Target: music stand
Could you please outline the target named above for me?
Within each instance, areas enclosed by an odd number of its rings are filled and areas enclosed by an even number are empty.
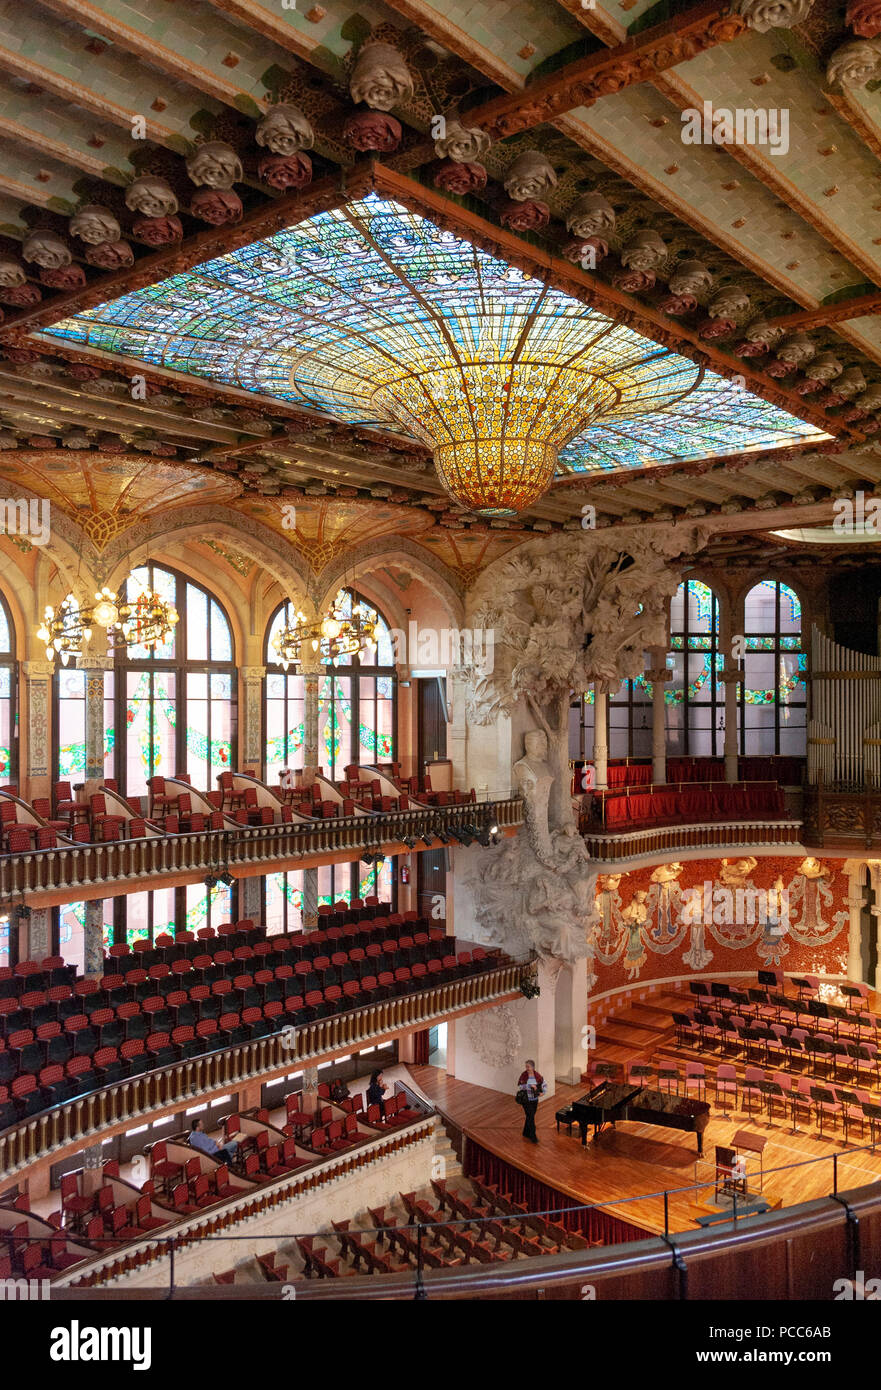
[[[718,1205],[720,1197],[733,1199],[736,1194],[747,1195],[747,1187],[745,1170],[735,1148],[718,1145],[715,1148],[715,1179],[714,1202]]]

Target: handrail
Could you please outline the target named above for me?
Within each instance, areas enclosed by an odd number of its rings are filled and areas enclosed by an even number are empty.
[[[316,821],[164,835],[139,839],[64,845],[55,848],[0,855],[0,901],[73,888],[86,890],[97,885],[148,878],[152,875],[185,875],[201,869],[294,863],[309,856],[377,848],[411,839],[435,838],[437,832],[470,823],[483,830],[496,823],[503,830],[523,823],[523,800],[516,796],[492,801],[454,803],[442,806],[379,813],[368,817],[331,817]]]
[[[132,1076],[21,1119],[0,1134],[0,1174],[4,1181],[42,1157],[147,1113],[166,1110],[173,1105],[259,1077],[269,1079],[338,1052],[352,1051],[353,1046],[430,1025],[433,1020],[461,1016],[516,993],[531,962],[513,961],[429,988],[412,992],[299,1025],[285,1023],[265,1037],[221,1048]]]

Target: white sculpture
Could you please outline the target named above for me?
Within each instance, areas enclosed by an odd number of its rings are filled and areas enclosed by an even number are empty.
[[[314,131],[306,117],[298,107],[289,103],[280,103],[271,107],[258,123],[255,133],[256,142],[276,154],[287,155],[312,148],[314,144]]]
[[[730,287],[718,291],[709,301],[708,310],[711,316],[728,319],[735,319],[748,310],[750,301],[748,296],[740,290]]]
[[[534,851],[541,862],[551,866],[553,861],[548,814],[550,790],[554,780],[554,773],[546,761],[548,745],[546,734],[540,730],[531,730],[524,735],[525,754],[513,767],[515,783],[524,799],[526,807],[527,826]]]
[[[45,230],[36,230],[24,242],[22,248],[22,256],[28,263],[35,263],[45,269],[58,269],[69,265],[72,259],[71,252],[63,240],[55,233]]]
[[[812,9],[813,0],[736,0],[733,10],[745,19],[750,28],[763,33],[773,28],[792,28],[804,21]]]
[[[778,358],[792,366],[802,367],[816,355],[816,345],[804,334],[794,334],[785,340],[780,346],[777,352]]]
[[[96,245],[106,242],[115,242],[120,239],[121,231],[119,221],[108,208],[95,204],[86,204],[70,220],[70,232],[88,245]]]
[[[859,39],[842,44],[832,55],[827,66],[827,81],[831,84],[839,83],[842,87],[863,88],[867,82],[877,77],[881,71],[881,46],[876,42]]]
[[[372,109],[388,112],[413,93],[413,80],[401,54],[388,43],[368,40],[360,50],[350,79],[350,94],[354,102],[363,102]]]
[[[546,157],[539,150],[527,150],[517,157],[506,172],[504,179],[504,187],[510,198],[519,202],[535,199],[541,199],[549,189],[556,185],[557,177],[552,166]]]
[[[186,161],[187,174],[195,184],[215,189],[229,189],[244,177],[240,159],[233,148],[224,142],[213,141],[200,146]]]
[[[435,141],[434,149],[438,158],[448,158],[458,163],[481,162],[491,147],[490,137],[482,129],[465,127],[458,119],[446,120],[445,133]]]
[[[610,203],[601,194],[594,192],[585,194],[578,198],[569,210],[566,217],[566,228],[573,237],[604,236],[613,231],[616,223],[616,214]]]
[[[164,217],[176,215],[179,205],[178,200],[172,189],[166,180],[155,176],[144,176],[135,180],[126,190],[125,196],[126,206],[130,209],[148,217]]]
[[[667,247],[658,233],[651,229],[643,229],[632,236],[621,252],[621,262],[628,270],[649,271],[656,270],[667,257]]]
[[[12,257],[2,256],[0,260],[0,287],[7,288],[18,287],[26,283],[26,272],[19,262]]]
[[[713,278],[709,270],[702,262],[695,260],[684,260],[679,262],[668,281],[668,288],[672,294],[697,296],[709,289]]]

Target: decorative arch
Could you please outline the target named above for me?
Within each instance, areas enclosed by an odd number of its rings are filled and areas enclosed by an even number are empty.
[[[169,643],[150,649],[132,646],[115,651],[112,670],[104,671],[104,776],[114,776],[123,795],[144,796],[151,776],[187,773],[196,788],[212,789],[220,772],[236,764],[237,702],[236,652],[233,625],[221,599],[188,573],[152,559],[118,580],[120,590],[138,580],[157,591],[177,608],[180,620]],[[55,763],[60,780],[80,780],[85,770],[85,728],[86,672],[64,668],[55,672]]]
[[[318,685],[318,761],[327,777],[341,781],[346,766],[353,763],[373,764],[393,761],[397,742],[397,679],[391,623],[375,603],[356,590],[344,587],[331,596],[323,612],[338,598],[344,611],[350,612],[355,604],[375,615],[378,626],[378,642],[361,656],[340,659],[335,667],[316,654],[321,663]],[[295,605],[286,599],[275,608],[265,630],[263,657],[267,670],[264,693],[265,778],[273,783],[285,768],[303,768],[306,719],[306,682],[303,673],[282,670],[271,641],[286,621],[292,621]]]

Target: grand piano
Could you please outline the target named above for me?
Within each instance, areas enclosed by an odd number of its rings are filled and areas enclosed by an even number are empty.
[[[672,1128],[696,1133],[698,1155],[703,1153],[703,1133],[710,1119],[710,1104],[676,1094],[642,1087],[605,1082],[571,1105],[572,1117],[579,1125],[582,1145],[586,1145],[587,1126],[594,1126],[594,1138],[604,1126],[620,1120]]]

